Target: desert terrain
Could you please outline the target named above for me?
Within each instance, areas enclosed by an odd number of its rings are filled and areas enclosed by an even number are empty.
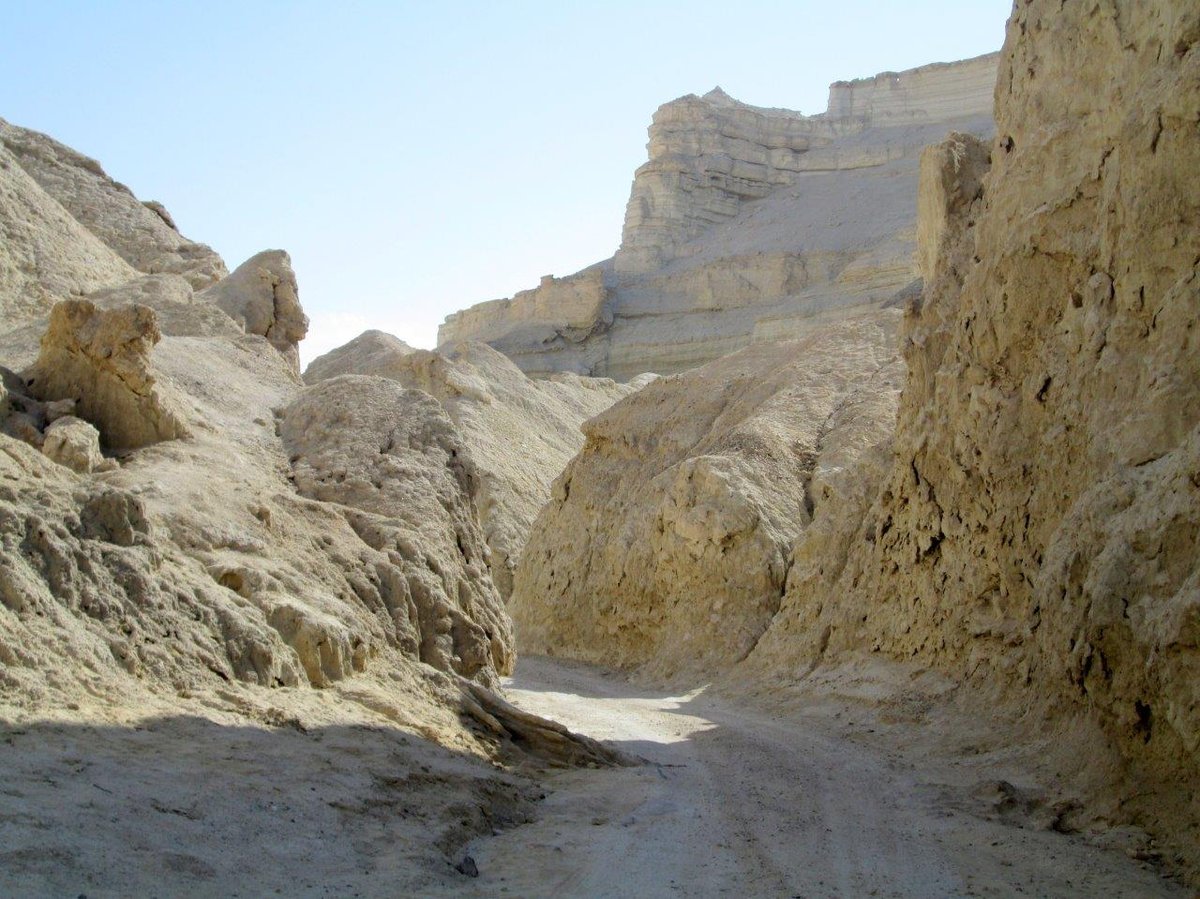
[[[0,119],[0,831],[0,893],[7,896],[1190,896],[1200,885],[1200,75],[1200,10],[1179,0],[1076,5],[1030,0],[1015,5],[997,54],[833,83],[824,114],[748,106],[718,88],[669,101],[655,113],[614,256],[581,271],[449,315],[434,351],[374,329],[303,365],[309,323],[291,256],[270,247],[235,265],[180,232],[166,205],[137,197],[93,159],[49,136]]]

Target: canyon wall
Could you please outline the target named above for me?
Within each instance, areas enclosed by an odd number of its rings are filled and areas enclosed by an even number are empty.
[[[1007,702],[1039,708],[1053,717],[1076,709],[1099,723],[1123,763],[1095,811],[1104,821],[1132,820],[1160,836],[1164,856],[1196,873],[1200,840],[1200,715],[1197,584],[1200,572],[1200,187],[1191,175],[1200,163],[1200,11],[1186,4],[1159,1],[1137,4],[1022,3],[1010,21],[997,94],[997,140],[987,148],[962,135],[923,156],[921,252],[928,287],[906,328],[907,380],[897,422],[894,464],[842,560],[818,557],[802,547],[772,636],[755,651],[765,669],[864,647],[940,667]]]
[[[917,161],[921,146],[941,138],[952,127],[983,135],[991,134],[991,99],[997,55],[832,85],[828,112],[808,117],[788,110],[757,108],[734,100],[718,88],[702,96],[688,95],[658,109],[649,130],[648,161],[635,174],[620,247],[614,257],[568,278],[546,280],[536,289],[450,315],[439,333],[439,343],[472,340],[488,342],[533,375],[565,370],[626,380],[641,372],[671,373],[701,364],[754,342],[798,338],[843,316],[900,302],[919,277],[914,264]]]

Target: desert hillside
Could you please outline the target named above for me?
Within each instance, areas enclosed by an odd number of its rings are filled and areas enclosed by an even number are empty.
[[[289,866],[310,853],[308,827],[351,834],[389,792],[424,808],[420,816],[395,830],[399,881],[417,890],[462,876],[450,866],[467,837],[529,814],[531,785],[495,771],[502,759],[608,764],[613,753],[508,706],[493,690],[515,661],[510,621],[488,569],[490,555],[477,503],[485,479],[462,432],[437,398],[374,374],[332,374],[306,388],[298,373],[297,345],[308,327],[288,255],[280,250],[258,254],[230,273],[211,250],[180,237],[163,207],[141,203],[90,160],[42,135],[5,124],[0,132],[0,246],[3,388],[0,392],[0,708],[9,776],[40,781],[64,764],[75,774],[50,798],[25,789],[7,794],[0,879],[5,894],[142,893],[217,885],[253,867],[252,892],[272,892]],[[579,420],[621,392],[610,382],[596,392],[579,380],[559,385],[558,402]],[[298,812],[283,822],[264,797],[281,794],[275,770],[293,766],[307,786],[287,802]],[[192,778],[232,785],[174,815],[163,806]],[[146,862],[123,876],[100,877],[107,855],[132,838]],[[321,766],[325,739],[346,745],[333,758],[357,758],[348,782]],[[278,842],[228,844],[240,830],[277,831]],[[348,843],[335,864],[359,865],[375,851]],[[86,845],[77,842],[79,816],[106,835]],[[39,834],[49,827],[62,837],[48,845]]]

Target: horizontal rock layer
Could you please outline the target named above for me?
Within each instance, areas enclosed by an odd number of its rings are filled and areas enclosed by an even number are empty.
[[[832,85],[829,111],[814,116],[741,104],[720,90],[681,98],[658,109],[650,129],[649,161],[636,172],[620,247],[615,257],[565,279],[544,279],[542,286],[508,299],[481,304],[449,317],[439,333],[440,344],[467,339],[488,342],[534,374],[565,370],[626,380],[643,371],[671,374],[759,341],[798,338],[838,317],[891,303],[919,277],[914,262],[918,154],[922,146],[940,139],[951,126],[984,135],[991,133],[991,102],[997,55]]]

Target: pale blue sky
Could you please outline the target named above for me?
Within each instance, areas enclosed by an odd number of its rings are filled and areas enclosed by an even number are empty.
[[[372,326],[387,330],[418,346],[433,346],[437,324],[451,311],[535,285],[543,273],[568,274],[615,251],[633,170],[645,160],[646,127],[655,108],[669,99],[720,85],[734,97],[753,104],[822,112],[830,82],[999,50],[1010,0],[941,0],[808,2],[408,3],[0,2],[0,118],[43,131],[101,161],[110,175],[169,208],[185,235],[214,245],[232,268],[260,249],[280,247],[291,252],[313,328],[301,351],[306,360]]]

